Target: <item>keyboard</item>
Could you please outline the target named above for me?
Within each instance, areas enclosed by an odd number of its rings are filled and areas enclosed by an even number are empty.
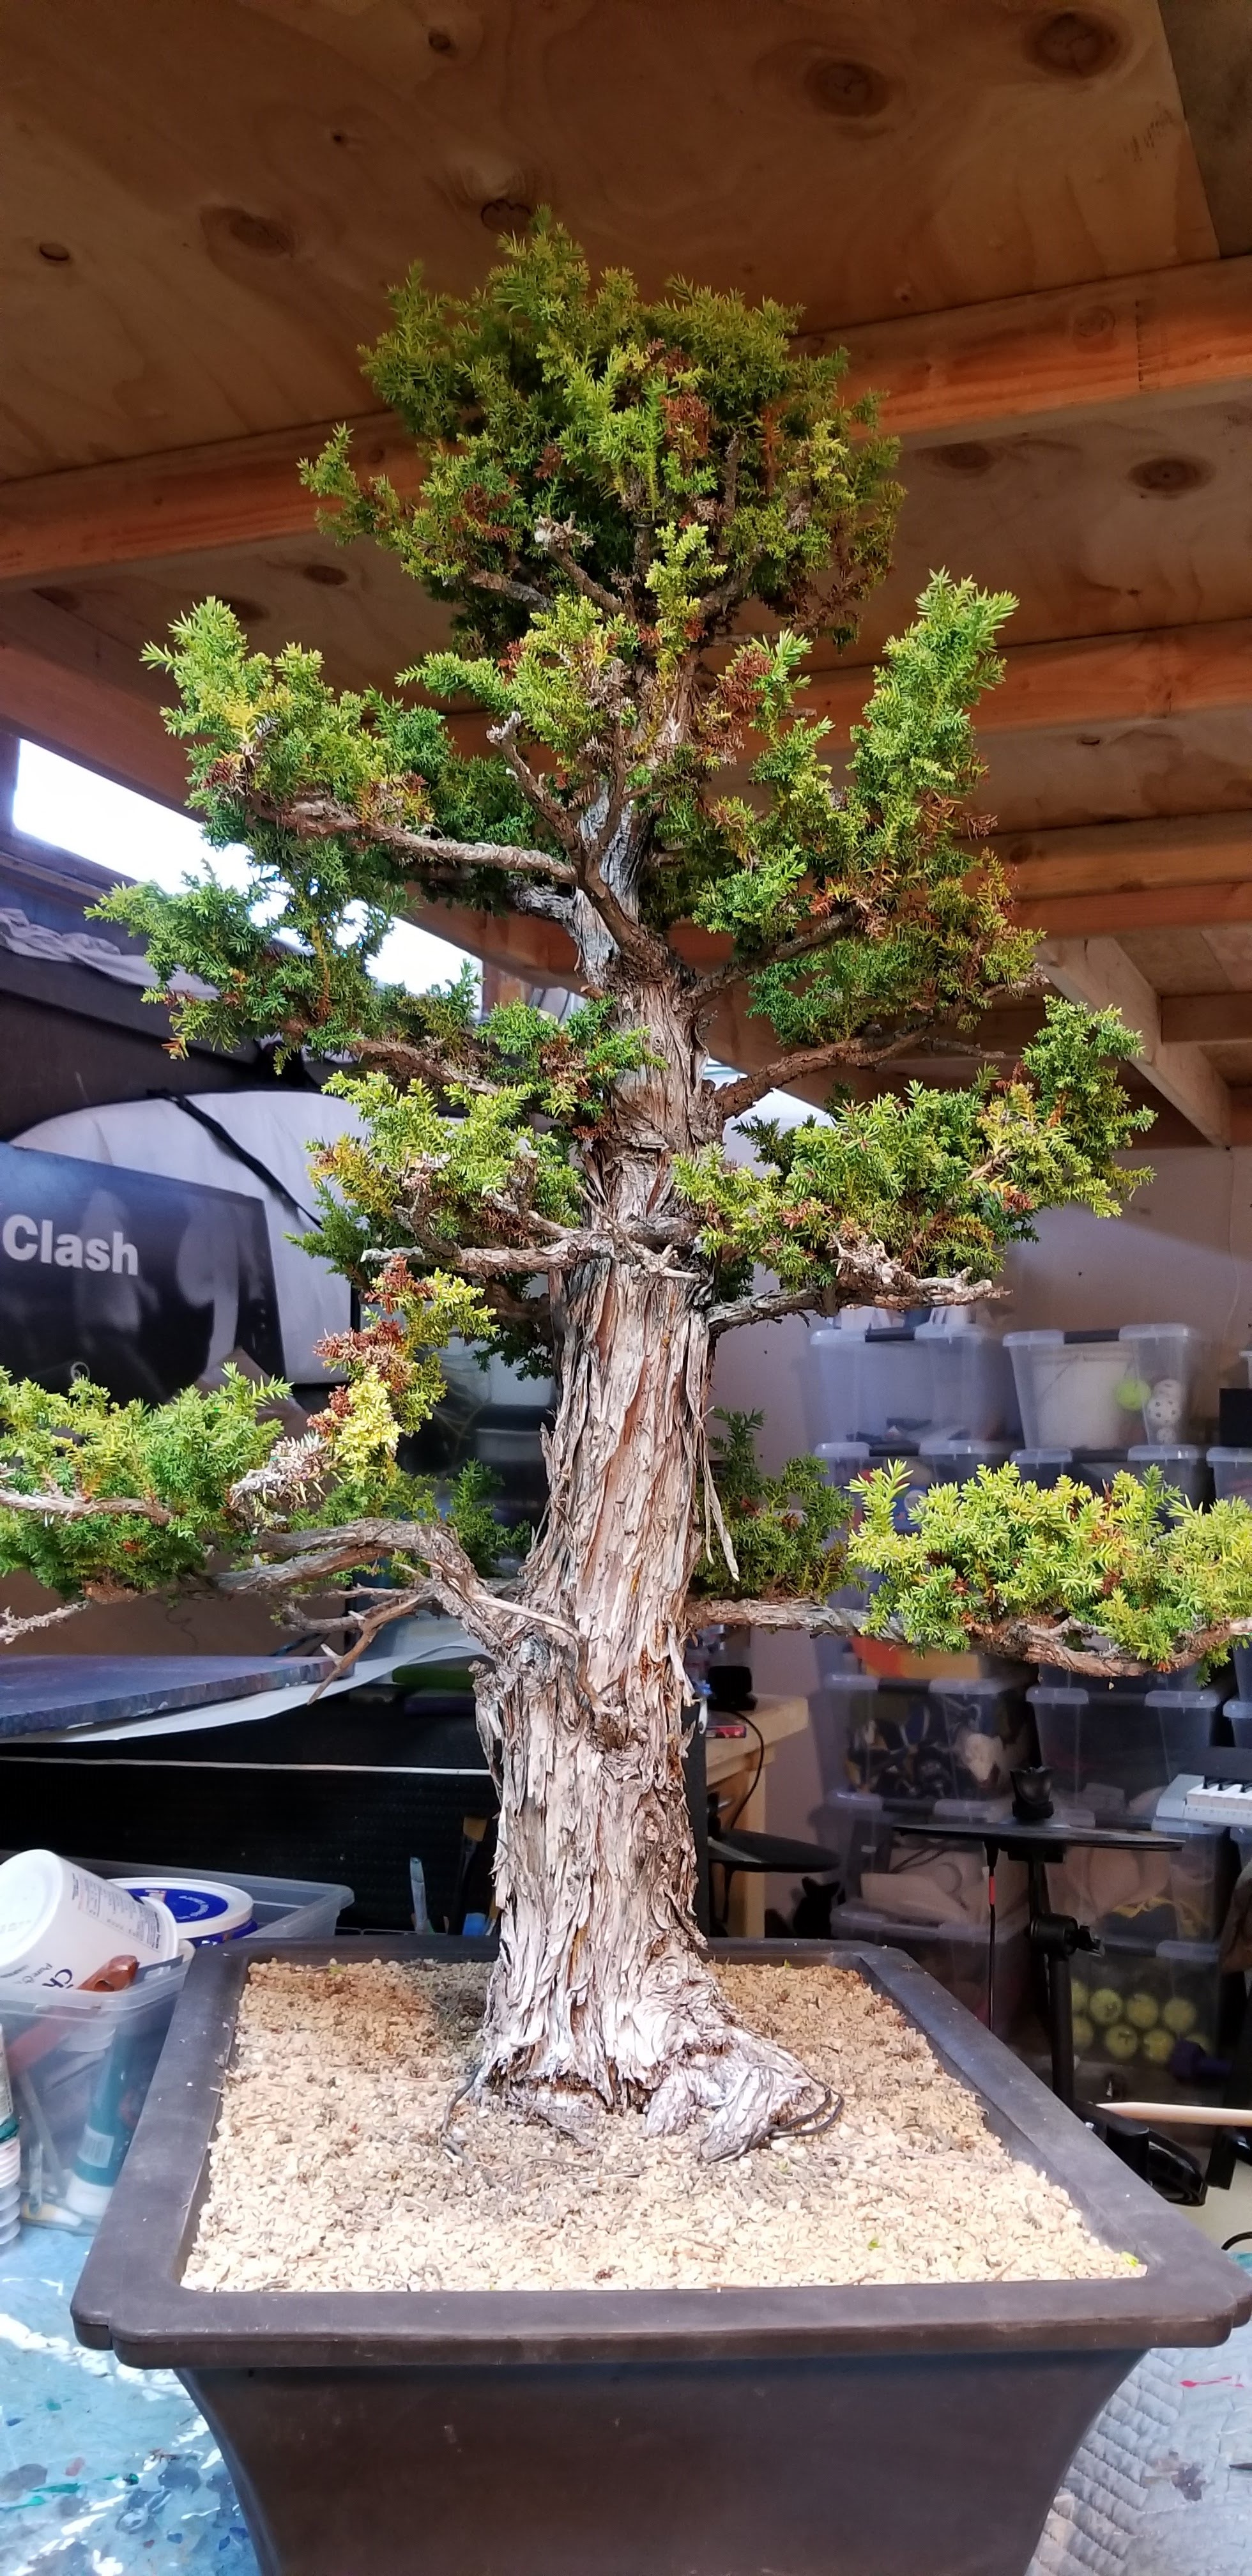
[[[1186,1779],[1182,1811],[1185,1821],[1207,1823],[1252,1831],[1252,1783],[1216,1779],[1195,1775]],[[1176,1789],[1184,1785],[1181,1781],[1173,1784]]]

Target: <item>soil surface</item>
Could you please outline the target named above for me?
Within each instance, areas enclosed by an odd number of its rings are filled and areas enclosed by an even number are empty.
[[[841,2118],[820,2138],[776,2144],[732,2164],[702,2164],[693,2139],[650,2140],[638,2114],[595,2114],[581,2137],[515,2119],[495,2105],[450,2105],[472,2066],[488,1971],[483,1965],[371,1962],[320,1969],[266,1962],[249,1971],[211,2164],[211,2185],[183,2282],[190,2288],[318,2290],[620,2288],[1105,2279],[1135,2268],[1126,2252],[1099,2243],[1065,2193],[1011,2153],[986,2125],[974,2095],[943,2068],[922,2035],[855,1971],[747,1965],[722,1968],[722,1982],[741,2018],[794,2052],[845,2101]]]

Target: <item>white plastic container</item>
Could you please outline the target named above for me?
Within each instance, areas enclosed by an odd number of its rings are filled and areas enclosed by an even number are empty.
[[[117,1884],[41,1848],[16,1854],[0,1865],[0,1980],[4,1985],[56,1989],[80,1987],[117,1955],[133,1955],[143,1967],[178,1957],[179,1935],[172,1916],[164,1904],[147,1902]]]
[[[94,2227],[110,2196],[187,1972],[190,1954],[184,1942],[177,1957],[144,1970],[133,1985],[119,1991],[57,1989],[0,1981],[0,2034],[8,2059],[19,2128],[23,2182],[28,2214],[65,2227]],[[241,1889],[254,1908],[254,1931],[240,1937],[267,1942],[329,1940],[353,1892],[345,1885],[247,1876]],[[163,1884],[168,1874],[153,1867],[126,1873],[139,1880]]]
[[[1132,1443],[1173,1444],[1183,1441],[1190,1423],[1193,1386],[1201,1348],[1201,1335],[1186,1325],[1123,1326],[1118,1332],[1072,1332],[1038,1330],[1005,1335],[1005,1345],[1013,1365],[1026,1450],[1126,1451]]]
[[[957,1326],[950,1314],[938,1321],[884,1324],[870,1318],[821,1327],[810,1333],[807,1350],[811,1370],[810,1417],[813,1434],[828,1443],[867,1442],[882,1455],[913,1453],[928,1438],[993,1440],[1012,1428],[1015,1411],[1012,1377],[1001,1337],[975,1325]]]
[[[813,1452],[823,1463],[827,1483],[835,1488],[846,1491],[854,1478],[866,1474],[875,1462],[868,1442],[830,1441],[815,1444]]]
[[[850,1788],[911,1808],[938,1800],[986,1802],[1009,1794],[1012,1769],[1032,1756],[1033,1742],[1029,1713],[1019,1692],[994,1679],[897,1680],[860,1671],[832,1673],[811,1702],[811,1722],[825,1796]]]
[[[236,1886],[179,1873],[151,1878],[130,1875],[118,1882],[142,1901],[160,1904],[172,1915],[181,1938],[195,1947],[212,1946],[243,1936],[253,1929],[255,1917],[252,1895]]]

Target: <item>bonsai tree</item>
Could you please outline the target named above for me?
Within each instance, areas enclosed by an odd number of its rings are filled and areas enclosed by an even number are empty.
[[[823,2115],[824,2096],[802,2065],[734,2019],[692,1928],[693,1864],[683,1786],[684,1640],[707,1621],[846,1627],[825,1598],[858,1562],[885,1572],[873,1618],[919,1638],[1058,1636],[1072,1661],[1140,1652],[1166,1665],[1252,1611],[1251,1515],[1193,1521],[1163,1589],[1153,1568],[1179,1523],[1162,1493],[1029,1497],[1008,1472],[946,1502],[932,1493],[915,1537],[894,1531],[890,1477],[871,1482],[860,1536],[812,1460],[764,1477],[742,1419],[711,1439],[705,1416],[717,1338],[762,1318],[868,1303],[896,1309],[980,1301],[1037,1210],[1072,1201],[1113,1214],[1133,1180],[1114,1159],[1142,1123],[1116,1079],[1135,1042],[1116,1018],[1055,1003],[1011,1074],[861,1099],[840,1088],[1029,979],[1032,942],[1012,925],[995,863],[971,848],[967,804],[980,772],[971,723],[1011,601],[936,572],[908,631],[888,645],[842,769],[802,700],[813,643],[845,644],[886,564],[898,495],[870,402],[840,402],[841,359],[798,352],[795,313],[677,284],[649,303],[624,271],[593,280],[569,237],[544,218],[463,302],[408,279],[366,373],[412,433],[420,469],[411,493],[355,474],[346,430],[305,473],[344,542],[372,537],[450,614],[451,643],[400,675],[397,695],[332,691],[312,651],[253,652],[229,607],[203,602],[153,657],[172,676],[208,840],[251,850],[249,886],[119,890],[103,909],[142,933],[165,986],[179,968],[213,989],[166,991],[180,1040],[262,1038],[344,1063],[331,1084],[359,1110],[359,1131],[317,1155],[320,1229],[306,1240],[356,1285],[365,1321],[327,1346],[344,1379],[305,1435],[285,1435],[243,1377],[154,1410],[9,1385],[0,1544],[67,1599],[198,1580],[281,1602],[385,1568],[389,1589],[350,1595],[358,1645],[398,1611],[435,1603],[476,1638],[478,1725],[500,1792],[500,1937],[477,2078],[522,2108],[568,2120],[590,2104],[644,2106],[654,2132],[698,2126],[707,2154],[729,2154]],[[397,1453],[439,1397],[439,1350],[455,1335],[556,1379],[546,1517],[513,1572],[479,1477],[464,1477],[443,1511]],[[478,1018],[470,980],[419,1000],[369,972],[394,915],[441,901],[533,916],[565,932],[577,1004],[561,1021],[518,1001]],[[753,1164],[729,1160],[723,1135],[773,1088],[827,1072],[832,1115],[784,1134],[758,1123]],[[736,983],[770,1036],[759,1071],[717,1081],[705,1062],[709,1018]],[[1106,1579],[1121,1529],[1128,1592]]]

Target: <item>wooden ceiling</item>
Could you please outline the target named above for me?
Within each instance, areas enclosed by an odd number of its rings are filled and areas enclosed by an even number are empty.
[[[258,643],[317,642],[338,682],[385,681],[438,631],[434,615],[391,561],[320,538],[294,468],[335,418],[360,417],[363,456],[402,461],[393,423],[370,411],[355,353],[382,326],[386,290],[415,256],[454,290],[482,276],[498,233],[549,201],[600,263],[627,261],[651,287],[675,271],[804,304],[806,335],[849,347],[853,383],[880,388],[908,490],[893,573],[854,651],[817,674],[813,694],[843,729],[860,708],[873,656],[937,563],[1017,594],[1006,684],[984,711],[985,807],[1058,987],[1091,1000],[1117,999],[1143,1032],[1145,1076],[1169,1109],[1160,1137],[1252,1142],[1252,12],[1235,0],[743,0],[27,0],[0,0],[0,293],[6,362],[0,421],[0,722],[177,803],[183,774],[137,648],[207,589],[232,599]],[[460,936],[545,981],[563,964],[536,926],[459,923]],[[718,1043],[759,1061],[763,1032],[732,1011]],[[1021,1036],[1010,1012],[991,1034],[1008,1048]]]

